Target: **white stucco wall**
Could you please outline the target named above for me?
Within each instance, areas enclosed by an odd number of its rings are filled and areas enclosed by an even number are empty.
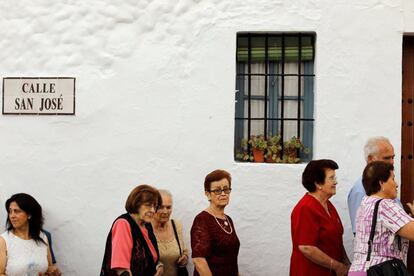
[[[101,264],[105,239],[113,219],[122,212],[125,199],[132,188],[142,182],[171,190],[175,197],[174,217],[182,219],[189,242],[189,231],[194,216],[209,205],[203,193],[203,177],[213,169],[222,168],[231,171],[234,181],[231,203],[225,211],[234,219],[241,244],[239,259],[241,275],[287,275],[291,250],[290,233],[290,211],[304,193],[300,178],[304,165],[279,165],[235,163],[233,159],[235,69],[236,32],[241,31],[316,31],[315,131],[314,136],[315,158],[332,158],[340,164],[338,193],[332,200],[339,212],[345,227],[344,241],[350,256],[352,239],[346,203],[347,193],[364,166],[362,147],[367,137],[375,135],[388,135],[395,145],[399,169],[401,111],[401,58],[403,32],[414,32],[413,7],[410,1],[374,0],[359,1],[237,0],[190,0],[168,1],[162,0],[50,1],[6,0],[0,2],[0,71],[3,77],[40,76],[76,76],[76,116],[0,116],[0,195],[1,205],[14,192],[27,192],[36,197],[44,208],[47,228],[53,233],[56,253],[61,270],[67,275],[97,275]],[[0,221],[4,222],[7,214],[3,211]]]

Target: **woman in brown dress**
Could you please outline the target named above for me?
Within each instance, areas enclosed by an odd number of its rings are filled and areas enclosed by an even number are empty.
[[[197,215],[194,220],[191,230],[191,238],[192,256],[195,267],[194,276],[236,276],[239,274],[237,261],[240,243],[236,233],[232,219],[224,213],[224,209],[229,203],[231,188],[231,176],[227,171],[221,170],[215,170],[206,176],[204,184],[205,193],[210,203],[209,207]]]

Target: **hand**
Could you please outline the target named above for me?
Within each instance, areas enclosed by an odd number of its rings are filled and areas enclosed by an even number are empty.
[[[177,265],[180,266],[186,266],[188,262],[188,256],[186,254],[182,254],[178,259],[177,261]]]
[[[409,215],[414,216],[414,200],[412,203],[408,202],[407,205],[409,207],[410,211],[411,214]]]
[[[53,266],[49,266],[47,272],[46,271],[45,276],[61,276],[62,274],[58,267],[55,265],[51,265]]]
[[[162,266],[158,266],[156,273],[154,276],[162,276],[164,272],[164,267]]]
[[[334,268],[335,272],[337,276],[346,276],[348,272],[349,268],[349,266],[339,262],[337,262],[337,264]]]

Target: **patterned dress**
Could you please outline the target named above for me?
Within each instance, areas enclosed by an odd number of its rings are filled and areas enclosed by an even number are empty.
[[[202,257],[206,259],[213,276],[238,276],[238,254],[240,246],[240,243],[235,231],[233,223],[231,218],[227,216],[229,222],[225,224],[225,220],[217,218],[205,211],[202,211],[194,220],[191,230],[191,240],[192,256],[193,258]],[[199,275],[196,269],[194,271],[194,276],[198,276]]]
[[[392,199],[385,199],[380,202],[379,206],[375,233],[373,243],[370,264],[366,264],[367,253],[368,249],[368,241],[370,234],[375,203],[381,198],[364,196],[360,207],[357,212],[356,219],[356,235],[354,241],[354,259],[349,272],[364,272],[368,269],[370,265],[374,265],[396,257],[406,262],[408,247],[408,240],[401,238],[401,252],[398,247],[398,240],[394,234],[413,219]],[[355,274],[356,275],[364,275],[362,274]]]

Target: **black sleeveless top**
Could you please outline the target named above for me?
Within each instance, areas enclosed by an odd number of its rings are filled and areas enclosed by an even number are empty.
[[[117,276],[115,270],[111,269],[112,243],[112,228],[114,223],[119,219],[123,219],[127,220],[130,226],[133,243],[132,252],[131,251],[130,269],[132,273],[132,276],[153,276],[156,272],[156,263],[154,263],[154,260],[148,245],[138,225],[128,213],[125,213],[117,218],[112,225],[109,233],[107,237],[105,251],[101,271],[100,276]],[[145,226],[148,231],[148,236],[156,250],[158,258],[159,260],[159,253],[155,235],[154,234],[150,223],[146,223]]]

